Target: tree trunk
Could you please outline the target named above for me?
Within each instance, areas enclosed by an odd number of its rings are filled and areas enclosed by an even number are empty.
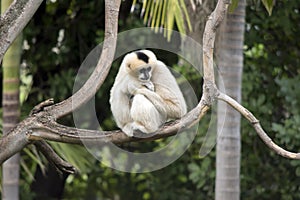
[[[20,62],[22,47],[22,40],[20,35],[14,42],[8,50],[4,56],[2,65],[3,67],[3,93],[2,97],[3,119],[3,134],[7,133],[18,123],[20,114],[19,105],[19,72]],[[19,165],[20,155],[16,154],[4,163],[2,169],[2,199],[6,199],[13,200],[19,199]],[[10,0],[1,0],[1,12],[3,13],[12,1]]]
[[[218,102],[217,115],[218,113],[218,128],[217,152],[216,159],[216,177],[215,200],[238,200],[240,197],[240,156],[241,152],[240,129],[240,114],[229,106],[229,105],[223,102]],[[218,84],[220,89],[222,88],[222,84],[224,84],[224,89],[227,94],[235,99],[239,102],[241,101],[241,86],[243,62],[243,48],[244,38],[245,16],[245,8],[246,4],[245,0],[240,0],[238,7],[233,13],[228,13],[225,20],[220,28],[219,36],[217,44],[219,73]]]
[[[186,25],[187,34],[190,38],[194,39],[196,42],[191,41],[193,40],[184,40],[184,38],[182,38],[181,45],[181,52],[184,56],[185,58],[188,57],[190,61],[191,59],[191,64],[193,64],[198,67],[200,67],[202,62],[202,57],[201,59],[202,51],[202,47],[197,44],[203,45],[202,44],[204,28],[207,20],[207,18],[211,13],[215,7],[215,1],[211,1],[207,0],[202,3],[201,5],[195,3],[192,6],[191,2],[195,0],[185,0],[186,7],[189,14],[190,21],[192,26],[192,31],[189,31],[189,30]],[[202,68],[199,68],[200,71],[202,71]],[[188,95],[188,93],[190,91],[186,91]]]

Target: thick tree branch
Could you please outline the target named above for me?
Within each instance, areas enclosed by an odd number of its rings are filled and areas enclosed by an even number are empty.
[[[26,145],[30,144],[30,141],[28,140],[26,135],[29,131],[31,127],[32,126],[29,125],[34,124],[34,119],[31,117],[27,118],[21,122],[13,129],[7,134],[3,136],[0,140],[0,164],[1,164],[10,157],[16,153],[22,150]]]
[[[267,146],[278,154],[284,157],[292,159],[300,159],[300,153],[296,153],[290,152],[280,147],[272,141],[272,140],[265,132],[261,126],[258,119],[248,110],[245,108],[232,98],[225,94],[220,92],[217,98],[229,104],[230,105],[244,116],[251,124],[259,136]]]
[[[34,127],[31,132],[27,135],[29,140],[42,140],[42,139],[59,142],[78,144],[82,144],[83,143],[93,145],[93,144],[97,145],[100,143],[106,143],[110,142],[116,144],[120,144],[129,142],[140,141],[150,141],[171,136],[181,132],[193,126],[201,120],[205,115],[209,108],[202,100],[199,105],[182,118],[179,120],[165,124],[162,128],[155,133],[148,136],[143,135],[143,137],[129,137],[120,130],[112,131],[105,131],[89,130],[73,128],[58,124],[54,122],[40,124],[40,127]]]
[[[0,24],[0,62],[1,62],[5,53],[11,44],[22,31],[38,8],[42,2],[42,0],[14,0],[14,1],[6,11],[1,17]]]

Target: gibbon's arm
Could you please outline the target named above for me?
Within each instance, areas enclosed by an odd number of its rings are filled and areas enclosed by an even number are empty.
[[[168,118],[170,119],[174,119],[181,118],[187,111],[186,104],[183,96],[179,88],[177,90],[176,88],[178,87],[173,87],[167,88],[161,85],[162,86],[156,86],[156,93],[162,98],[165,103],[165,109],[167,110]],[[173,83],[176,84],[178,83]]]
[[[168,113],[167,113],[165,101],[156,93],[155,92],[145,88],[141,88],[136,90],[135,91],[134,95],[139,94],[141,94],[145,96],[155,107],[162,116],[168,116]]]
[[[170,71],[166,65],[162,62],[158,60],[157,62],[157,66],[153,69],[152,76],[152,82],[154,83],[155,87],[155,91],[163,100],[165,104],[165,109],[167,110],[168,118],[173,119],[179,118],[183,116],[187,112],[187,108],[185,100],[181,91],[177,83],[175,78]]]
[[[118,127],[122,129],[128,123],[132,122],[132,118],[130,116],[130,96],[128,92],[128,85],[124,82],[128,80],[124,77],[123,79],[116,79],[116,80],[111,90],[110,98],[110,102],[111,110]]]

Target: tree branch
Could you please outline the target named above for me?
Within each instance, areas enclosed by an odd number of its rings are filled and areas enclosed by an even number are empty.
[[[47,108],[47,110],[51,116],[55,119],[59,118],[75,110],[92,98],[103,83],[107,76],[113,61],[116,46],[117,36],[118,20],[118,16],[120,4],[120,0],[105,0],[105,36],[103,44],[103,47],[100,58],[94,71],[84,85],[73,95],[67,99],[59,103],[54,105]]]
[[[14,0],[14,1],[5,12],[1,17],[0,24],[0,62],[1,62],[5,53],[11,44],[22,31],[38,8],[42,2],[42,0]]]
[[[116,144],[120,144],[129,142],[146,141],[150,141],[171,136],[181,132],[193,126],[201,120],[209,109],[209,106],[205,105],[202,100],[199,105],[182,118],[178,120],[165,124],[161,129],[147,137],[143,136],[144,137],[129,137],[120,130],[112,131],[104,131],[90,130],[80,129],[69,127],[53,122],[41,124],[37,127],[32,128],[32,132],[28,133],[28,140],[40,140],[44,139],[46,140],[60,142],[77,144],[81,144],[83,143],[93,145],[93,144],[97,145],[100,143],[106,143],[110,142]]]
[[[216,31],[220,24],[223,20],[225,18],[227,9],[229,4],[229,1],[225,0],[219,0],[214,11],[212,12],[207,21],[205,27],[203,35],[203,67],[204,85],[212,85],[211,88],[216,88],[214,87],[215,83],[214,70],[213,61],[214,45],[215,43]],[[215,93],[213,90],[211,94]]]
[[[49,162],[55,165],[60,171],[72,174],[77,172],[77,170],[70,164],[62,159],[57,155],[49,144],[44,141],[38,141],[34,143],[34,144],[40,152],[44,153],[43,154]]]
[[[284,157],[292,159],[300,159],[300,153],[296,153],[290,152],[280,147],[272,141],[272,140],[265,132],[261,126],[258,119],[248,110],[245,108],[232,98],[225,94],[220,92],[217,98],[229,104],[230,105],[244,116],[251,124],[259,136],[267,146],[278,154]]]

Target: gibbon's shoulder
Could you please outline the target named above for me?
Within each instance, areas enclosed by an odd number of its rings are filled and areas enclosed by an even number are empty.
[[[156,74],[152,76],[152,81],[155,83],[159,83],[164,82],[164,85],[167,87],[175,87],[175,84],[177,87],[177,82],[175,78],[168,67],[161,61],[158,60],[157,62],[157,66],[154,68],[153,73],[154,74]]]
[[[157,61],[157,65],[153,71],[153,73],[154,73],[158,76],[165,76],[165,75],[169,76],[173,76],[170,70],[162,61],[158,60]]]

